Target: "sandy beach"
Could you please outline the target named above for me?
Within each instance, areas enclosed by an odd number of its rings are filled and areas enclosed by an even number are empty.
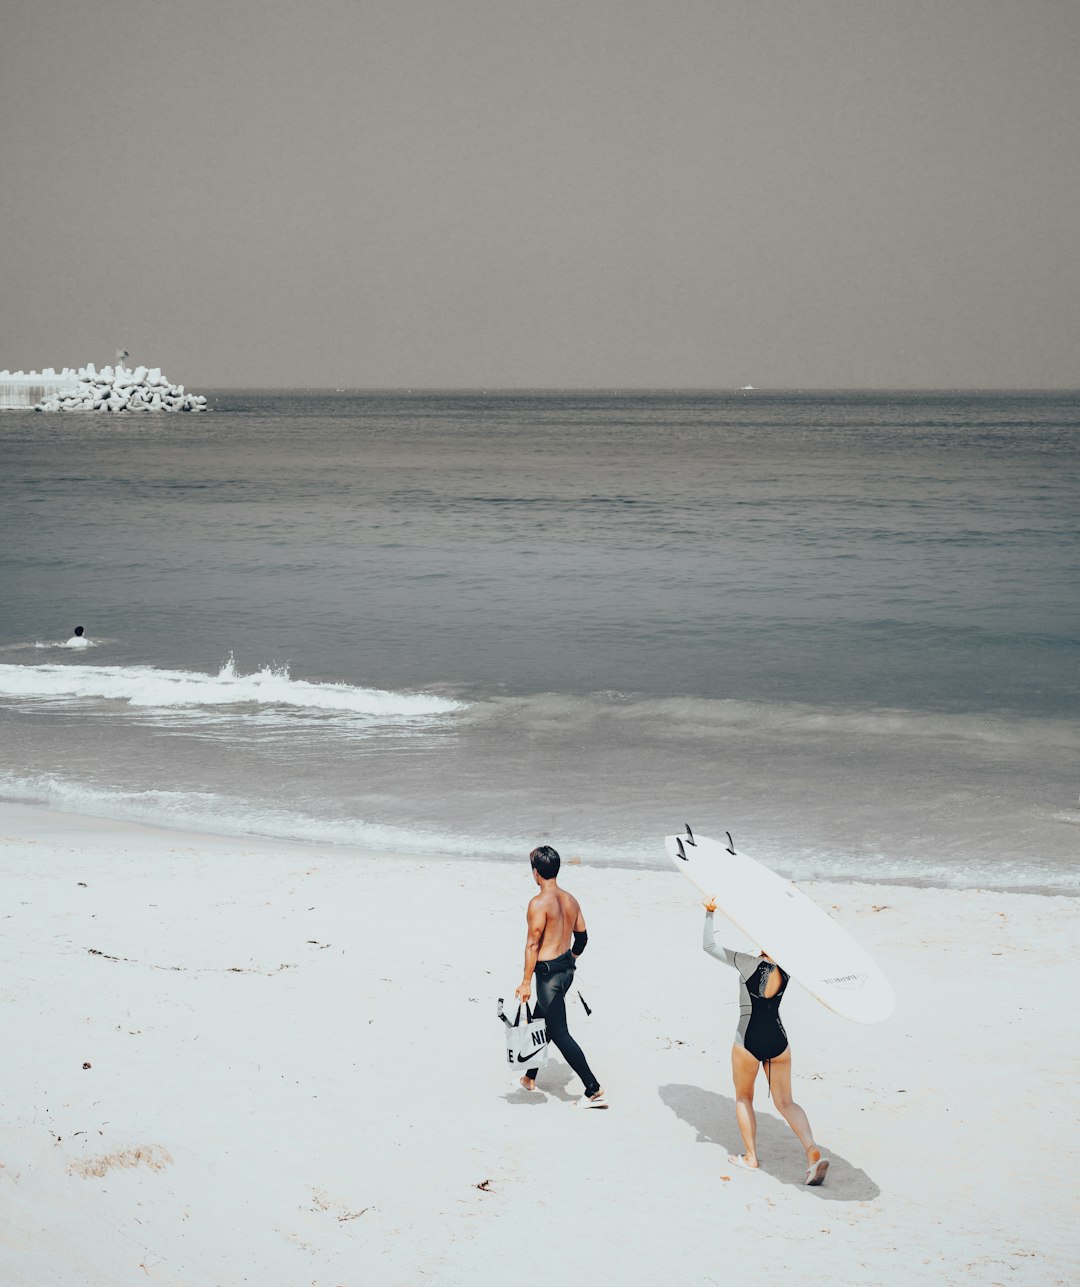
[[[187,834],[6,804],[0,809],[3,873],[4,1128],[0,1147],[3,1223],[0,1281],[15,1284],[496,1284],[534,1276],[626,1283],[720,1283],[745,1273],[760,1282],[1053,1284],[1077,1281],[1077,1040],[1063,1004],[1079,983],[1080,902],[1031,895],[819,883],[808,889],[865,943],[893,979],[900,1002],[894,1019],[874,1028],[843,1022],[794,986],[783,1010],[794,1053],[795,1090],[833,1164],[822,1189],[802,1188],[802,1152],[760,1092],[761,1173],[750,1175],[727,1162],[738,1143],[727,1066],[736,1012],[733,976],[700,952],[701,915],[691,887],[674,873],[564,866],[563,882],[583,900],[591,938],[577,978],[594,1015],[572,1004],[571,1025],[610,1094],[607,1114],[572,1110],[580,1086],[555,1058],[541,1075],[542,1094],[526,1096],[506,1074],[495,1002],[519,981],[528,867],[401,857]]]

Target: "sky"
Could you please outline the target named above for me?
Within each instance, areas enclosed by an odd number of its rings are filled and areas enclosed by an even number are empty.
[[[7,0],[0,56],[0,369],[110,362],[118,346],[191,389],[239,387],[456,388],[1077,388],[1080,380],[1080,7],[1070,0],[265,0]]]

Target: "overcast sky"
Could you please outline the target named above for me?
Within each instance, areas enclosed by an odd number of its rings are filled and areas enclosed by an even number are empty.
[[[374,387],[1080,387],[1080,4],[1075,0],[283,0],[7,0],[0,53],[0,369],[111,360],[117,344],[192,388],[264,385]]]

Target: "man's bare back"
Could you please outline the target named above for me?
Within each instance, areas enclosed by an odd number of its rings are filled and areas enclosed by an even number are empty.
[[[583,950],[587,937],[585,921],[578,901],[567,891],[558,886],[557,877],[560,861],[557,851],[543,845],[530,854],[534,880],[541,891],[529,901],[527,912],[527,931],[523,980],[515,992],[519,1001],[527,1002],[531,993],[533,974],[539,964],[555,961],[567,954],[571,955],[571,966]],[[538,855],[545,870],[552,874],[543,875],[535,863]],[[570,953],[572,938],[575,946]]]
[[[574,896],[551,881],[551,888],[545,889],[530,900],[527,913],[530,938],[539,927],[538,961],[553,960],[569,950],[574,929],[580,931],[585,928],[580,906]]]

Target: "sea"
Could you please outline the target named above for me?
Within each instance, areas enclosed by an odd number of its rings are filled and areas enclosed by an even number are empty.
[[[255,391],[212,392],[207,414],[122,416],[7,412],[0,415],[0,797],[79,813],[217,833],[519,864],[539,842],[585,864],[664,868],[663,836],[684,828],[722,837],[790,877],[1080,894],[1080,394],[1019,392]]]

